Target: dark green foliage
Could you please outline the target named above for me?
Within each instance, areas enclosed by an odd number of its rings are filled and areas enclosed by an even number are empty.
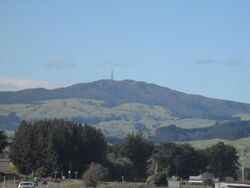
[[[165,127],[161,127],[157,129],[154,137],[153,140],[157,142],[164,141],[183,141],[200,140],[218,138],[222,139],[233,140],[245,137],[248,137],[250,133],[250,121],[228,121],[230,122],[222,123],[217,123],[216,125],[209,127],[201,128],[185,129],[177,127],[174,125],[169,126]]]
[[[132,161],[134,168],[132,172],[130,172],[134,175],[134,179],[146,178],[147,161],[150,157],[152,153],[154,146],[153,144],[144,138],[142,134],[138,133],[139,134],[130,134],[126,136],[122,145],[121,151],[121,155],[126,157],[130,159]]]
[[[147,162],[151,155],[154,147],[154,145],[150,142],[140,133],[136,134],[128,134],[124,139],[122,144],[117,144],[109,146],[108,151],[106,166],[110,169],[110,174],[109,179],[118,181],[122,179],[122,175],[124,179],[124,180],[128,181],[141,180],[146,178]]]
[[[189,131],[189,129],[185,129],[177,127],[174,125],[169,125],[171,126],[157,128],[155,133],[155,137],[154,135],[153,140],[156,142],[174,141],[186,141],[190,140],[190,136],[187,132]]]
[[[239,157],[238,158],[237,153],[236,149],[232,146],[228,145],[226,145],[222,142],[218,142],[217,144],[207,149],[207,153],[209,161],[208,170],[212,173],[217,177],[218,177],[222,180],[227,176],[235,177],[237,176],[237,172],[236,172],[238,168],[239,162],[238,163]]]
[[[10,155],[11,159],[19,171],[24,174],[30,174],[32,171],[35,172],[42,167],[46,173],[54,174],[54,171],[59,171],[66,174],[71,167],[72,172],[75,171],[81,172],[86,169],[86,166],[92,162],[103,162],[105,158],[107,145],[104,136],[101,131],[92,127],[63,120],[56,120],[45,120],[37,121],[31,124],[30,124],[25,121],[22,122],[18,130],[16,131],[13,142],[10,148]]]
[[[245,178],[246,180],[250,180],[250,168],[246,168],[244,169],[245,173]]]
[[[157,145],[154,153],[152,157],[156,162],[158,167],[158,171],[166,171],[168,176],[177,176],[187,180],[190,175],[198,175],[205,171],[202,175],[204,179],[212,179],[214,175],[222,180],[227,176],[230,176],[236,178],[238,166],[238,158],[236,150],[233,146],[227,145],[221,142],[219,142],[211,147],[204,150],[196,150],[188,144],[178,144],[167,142]]]
[[[114,145],[109,145],[108,150],[105,166],[108,167],[110,173],[108,179],[114,181],[118,181],[122,180],[122,175],[124,179],[124,180],[128,181],[129,180],[134,180],[133,172],[134,170],[134,166],[131,160],[123,154],[123,149],[121,144],[116,144]]]
[[[15,132],[14,138],[12,144],[10,148],[10,157],[18,170],[22,173],[25,174],[30,174],[35,168],[35,162],[33,153],[35,148],[34,141],[34,137],[33,132],[32,125],[25,121],[22,121],[20,127],[19,125],[19,129]]]
[[[167,176],[166,172],[162,171],[160,172],[159,172],[153,176],[154,180],[154,184],[157,186],[164,186],[162,185],[167,186],[168,186],[168,183]]]
[[[44,167],[41,167],[37,169],[35,173],[36,178],[37,177],[46,178],[48,175],[48,169]]]
[[[201,177],[202,175],[202,179],[203,181],[205,186],[209,185],[207,186],[209,186],[213,184],[213,182],[214,174],[207,172],[206,172],[202,173]]]
[[[99,164],[93,163],[91,163],[89,167],[84,173],[83,177],[84,183],[86,187],[96,187],[103,181],[105,177],[108,173],[108,170],[106,168]]]
[[[123,179],[127,181],[128,180],[132,180],[133,178],[132,174],[131,173],[133,170],[133,164],[129,158],[125,157],[120,157],[118,156],[114,153],[109,153],[107,156],[107,161],[105,165],[107,167],[108,167],[110,173],[108,179],[114,181],[121,181],[123,175]]]
[[[8,145],[8,141],[7,140],[8,138],[5,132],[5,131],[0,129],[0,154],[4,148]]]
[[[182,144],[178,145],[174,143],[162,143],[157,146],[155,152],[153,156],[155,159],[157,163],[159,169],[158,170],[162,171],[162,170],[166,171],[166,172],[169,177],[174,176],[182,177],[182,178],[186,179],[191,175],[198,175],[200,172],[200,170],[204,170],[207,165],[207,157],[204,152],[197,150],[194,149],[194,148],[187,144]]]
[[[211,179],[205,179],[203,182],[205,186],[211,186],[213,184],[213,180]]]
[[[56,171],[60,174],[68,175],[68,169],[72,172],[76,171],[80,174],[87,169],[87,166],[92,162],[104,164],[108,167],[110,172],[109,179],[119,181],[123,175],[125,181],[132,180],[141,180],[146,178],[147,164],[148,158],[155,162],[151,166],[150,173],[154,175],[160,172],[164,172],[168,176],[177,176],[186,179],[191,175],[198,175],[203,172],[207,171],[222,179],[227,176],[236,177],[236,171],[238,167],[238,156],[235,148],[221,142],[205,150],[197,150],[187,144],[178,144],[167,142],[156,145],[156,147],[141,134],[129,134],[124,140],[122,144],[118,144],[107,147],[106,140],[100,130],[89,126],[62,120],[55,119],[53,120],[43,120],[30,123],[23,120],[18,130],[15,133],[12,145],[10,147],[10,158],[18,170],[23,174],[27,174],[34,173],[40,176],[52,175]],[[163,175],[158,175],[159,182],[163,181]],[[94,172],[99,171],[94,168]]]

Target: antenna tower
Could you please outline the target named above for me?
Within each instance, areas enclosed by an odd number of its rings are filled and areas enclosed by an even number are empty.
[[[111,71],[111,75],[110,79],[113,80],[114,80],[114,76],[113,69]]]

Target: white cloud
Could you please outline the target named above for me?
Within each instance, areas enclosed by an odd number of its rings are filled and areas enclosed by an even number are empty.
[[[242,59],[231,59],[226,61],[225,60],[225,65],[230,66],[241,66],[246,62]]]
[[[202,59],[198,61],[197,64],[202,64],[200,65],[209,64],[214,64],[217,62],[213,59]]]
[[[115,63],[107,61],[102,61],[104,62],[100,62],[96,64],[96,66],[103,67],[127,67],[123,64],[119,63]]]
[[[47,69],[57,69],[55,70],[64,69],[68,69],[73,68],[77,65],[74,63],[67,62],[61,61],[51,61],[47,63],[45,64],[47,65],[45,65]]]
[[[24,79],[18,79],[7,77],[1,77],[0,75],[0,91],[15,91],[30,88],[44,88],[51,89],[59,87],[63,86],[60,84],[51,83],[43,81],[39,81]]]
[[[244,65],[245,61],[246,60],[240,59],[232,59],[234,58],[226,60],[211,59],[207,58],[209,59],[202,59],[197,62],[197,64],[202,65],[211,65],[211,64],[215,65],[222,64],[220,65],[231,66],[240,66]]]

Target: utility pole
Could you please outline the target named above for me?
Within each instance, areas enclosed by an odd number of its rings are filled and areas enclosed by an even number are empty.
[[[69,176],[69,181],[71,181],[71,172],[72,166],[72,162],[70,160],[69,165],[69,172],[68,170]]]
[[[111,71],[111,75],[110,79],[113,80],[114,80],[114,76],[113,69]]]
[[[244,171],[244,163],[245,159],[246,158],[242,157],[240,159],[242,162],[242,180],[243,182],[245,178]]]

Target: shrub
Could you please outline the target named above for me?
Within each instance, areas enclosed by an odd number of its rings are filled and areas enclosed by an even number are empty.
[[[213,184],[213,180],[211,179],[206,179],[203,181],[205,186],[211,186]]]
[[[35,177],[36,176],[43,178],[47,177],[48,175],[48,169],[44,167],[41,167],[37,169],[35,173]]]
[[[213,184],[213,180],[214,176],[213,174],[208,172],[204,172],[202,175],[202,179],[204,183],[205,186],[209,185],[207,186],[209,186]]]
[[[236,182],[235,181],[235,179],[233,177],[227,176],[225,178],[225,182],[230,183]]]
[[[106,168],[99,164],[93,163],[91,163],[89,167],[84,173],[83,177],[85,186],[88,187],[96,187],[102,182],[104,178],[107,174],[108,172]]]
[[[166,172],[162,171],[160,172],[158,172],[158,173],[154,175],[154,181],[155,185],[159,186],[163,185],[167,186],[168,184],[168,182]]]
[[[0,173],[0,182],[2,182],[4,178],[3,179],[4,175],[5,174]]]

